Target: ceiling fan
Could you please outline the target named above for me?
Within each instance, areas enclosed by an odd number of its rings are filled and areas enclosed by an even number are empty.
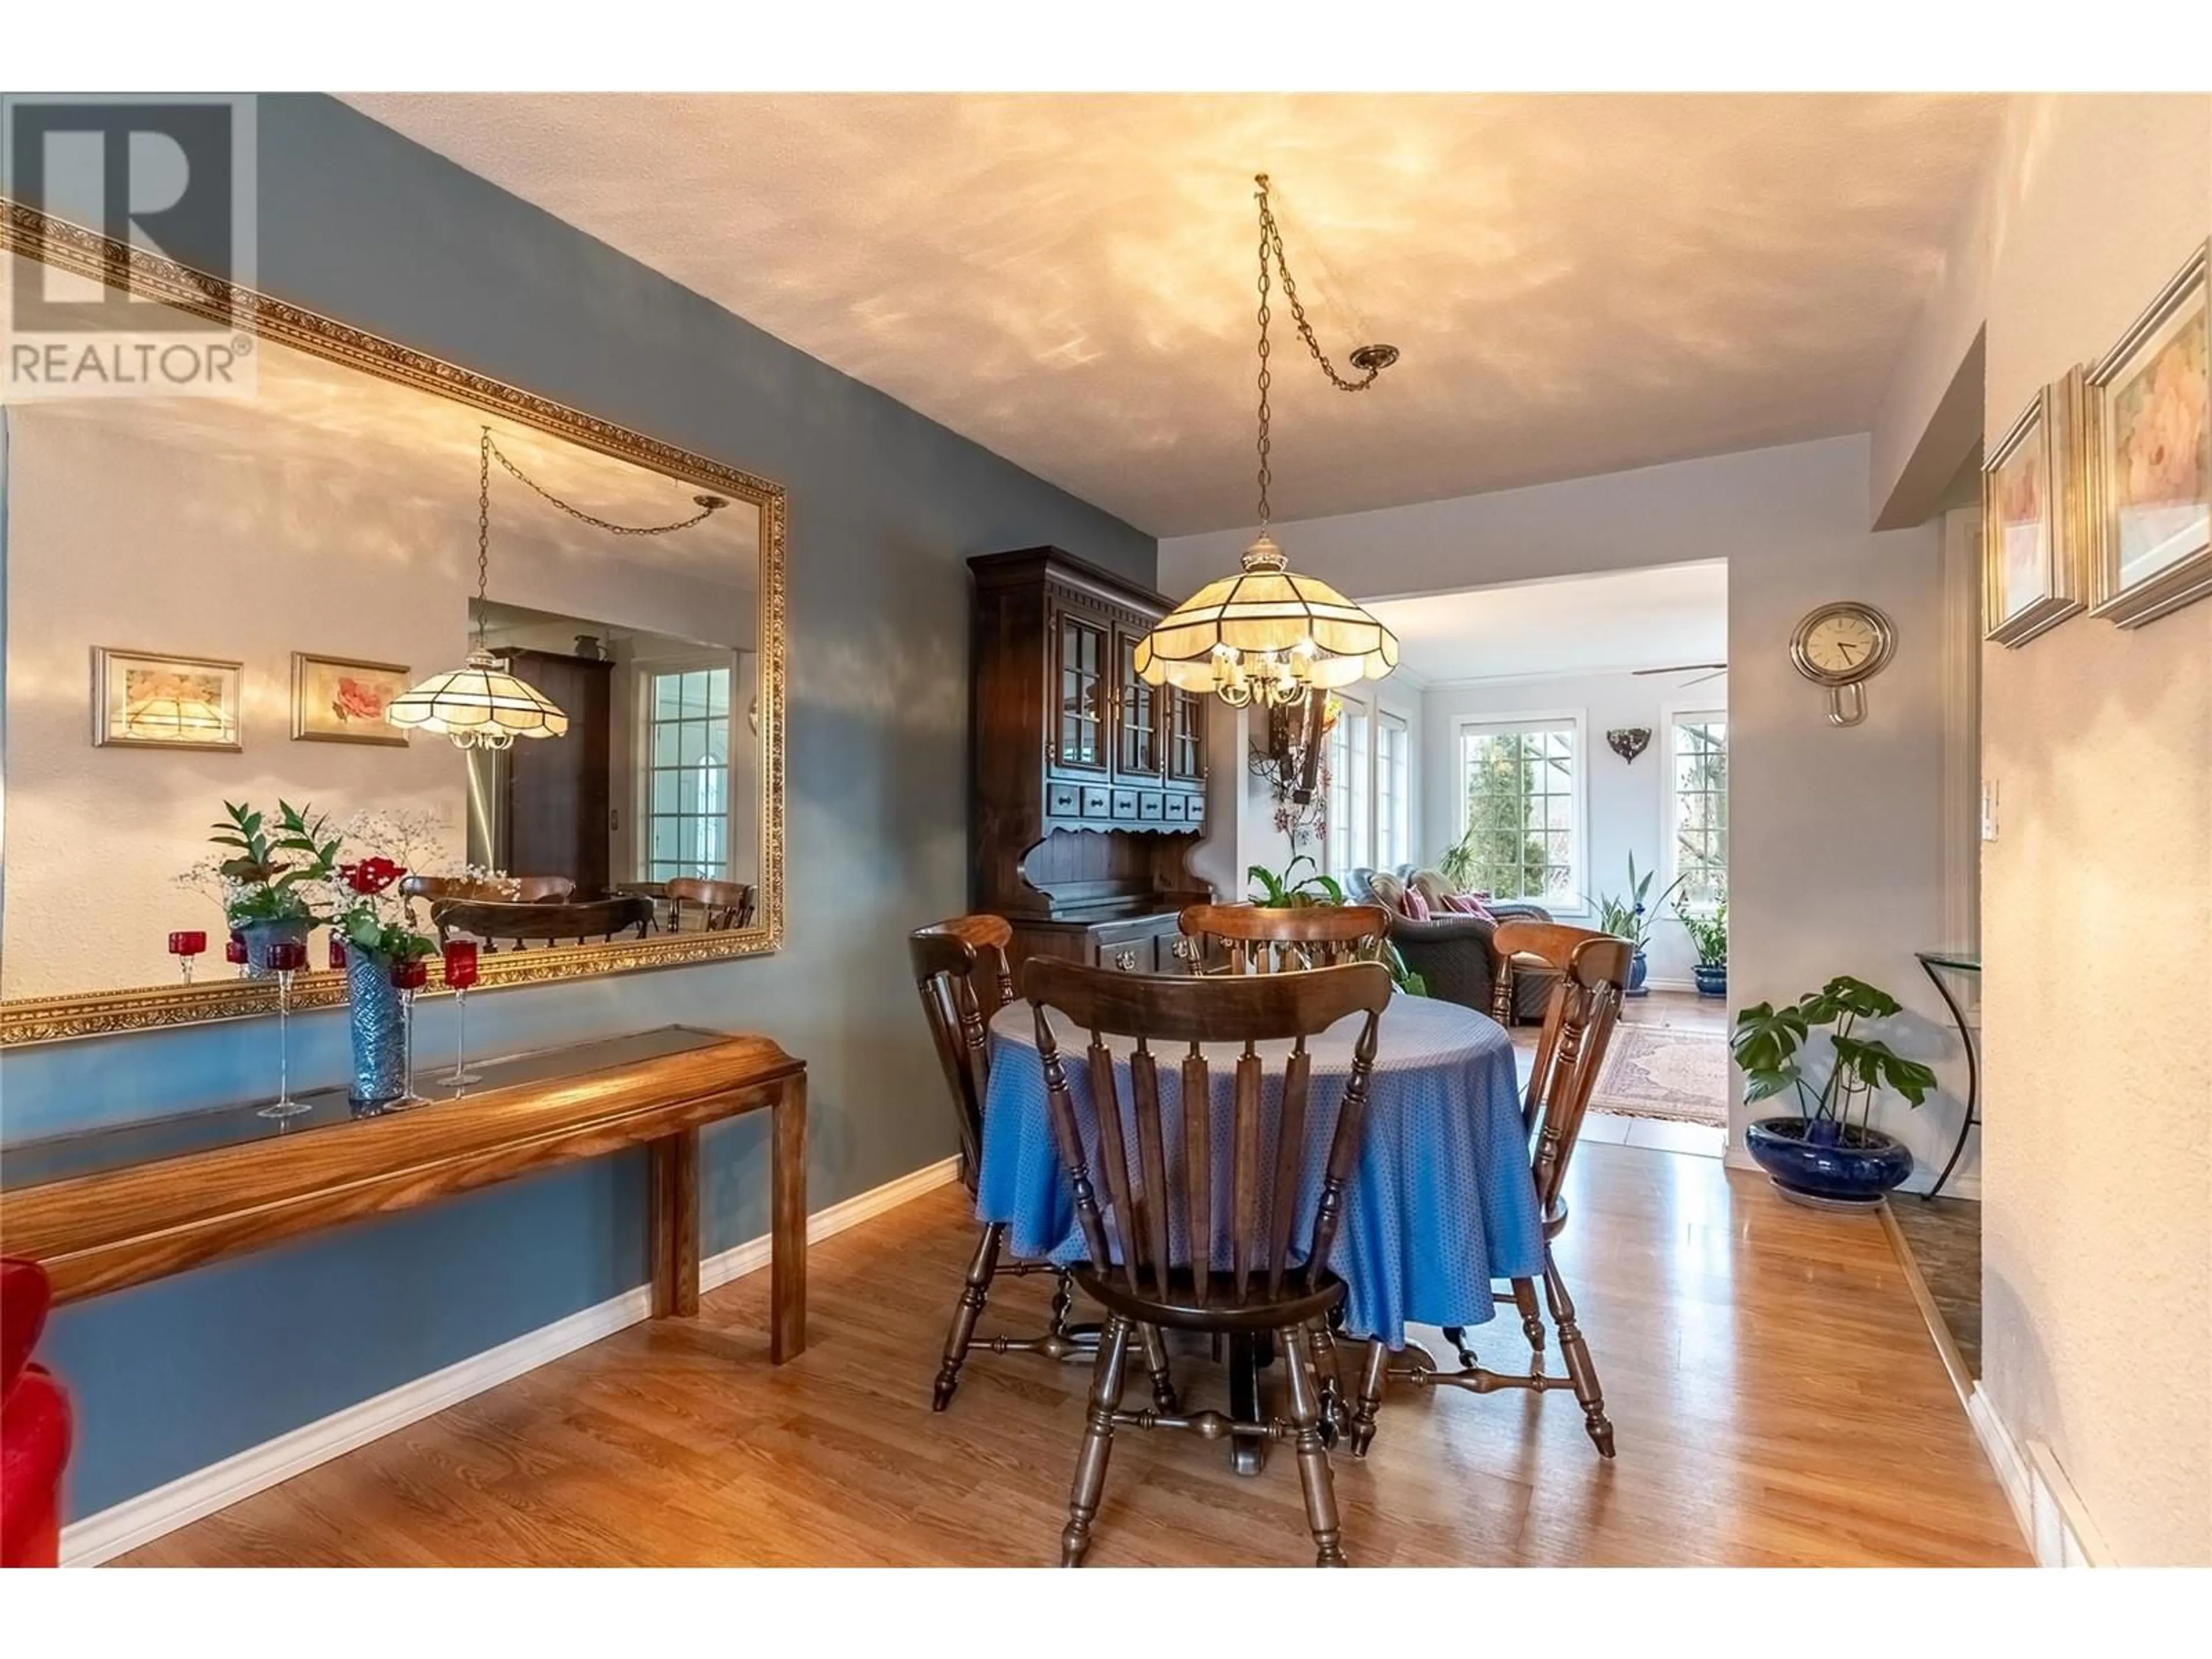
[[[1632,671],[1637,676],[1705,672],[1699,673],[1699,678],[1684,682],[1680,689],[1688,689],[1717,677],[1727,671],[1727,662],[1720,661],[1649,668]]]

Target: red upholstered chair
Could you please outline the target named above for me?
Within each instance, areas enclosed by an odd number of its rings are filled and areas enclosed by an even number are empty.
[[[52,1566],[58,1565],[61,1480],[71,1443],[70,1413],[66,1397],[50,1375],[29,1358],[44,1324],[52,1297],[46,1274],[35,1262],[0,1260],[0,1567]]]

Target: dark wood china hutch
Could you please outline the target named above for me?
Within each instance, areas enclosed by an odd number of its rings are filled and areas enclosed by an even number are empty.
[[[1212,896],[1186,868],[1205,823],[1206,699],[1199,695],[1146,684],[1134,672],[1135,647],[1170,605],[1161,595],[1054,548],[1036,548],[972,558],[970,885],[974,908],[1004,915],[1013,927],[1012,960],[1042,955],[1150,973],[1175,969],[1180,908]]]

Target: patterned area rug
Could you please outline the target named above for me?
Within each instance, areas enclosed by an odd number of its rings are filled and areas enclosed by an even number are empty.
[[[1594,1090],[1589,1108],[1617,1114],[1707,1125],[1724,1125],[1728,1118],[1728,1050],[1723,1032],[1624,1023],[1615,1027],[1601,1073]]]

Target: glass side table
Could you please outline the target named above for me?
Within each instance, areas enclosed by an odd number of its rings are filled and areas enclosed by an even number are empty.
[[[1923,1196],[1924,1201],[1936,1198],[1952,1176],[1967,1143],[1968,1135],[1982,1123],[1978,1113],[1978,1055],[1976,1028],[1969,1022],[1960,1000],[1945,976],[1947,973],[1978,978],[1983,969],[1978,951],[1927,951],[1915,952],[1916,957],[1942,997],[1957,1024],[1966,1054],[1968,1075],[1966,1117],[1953,1151],[1936,1181]]]

